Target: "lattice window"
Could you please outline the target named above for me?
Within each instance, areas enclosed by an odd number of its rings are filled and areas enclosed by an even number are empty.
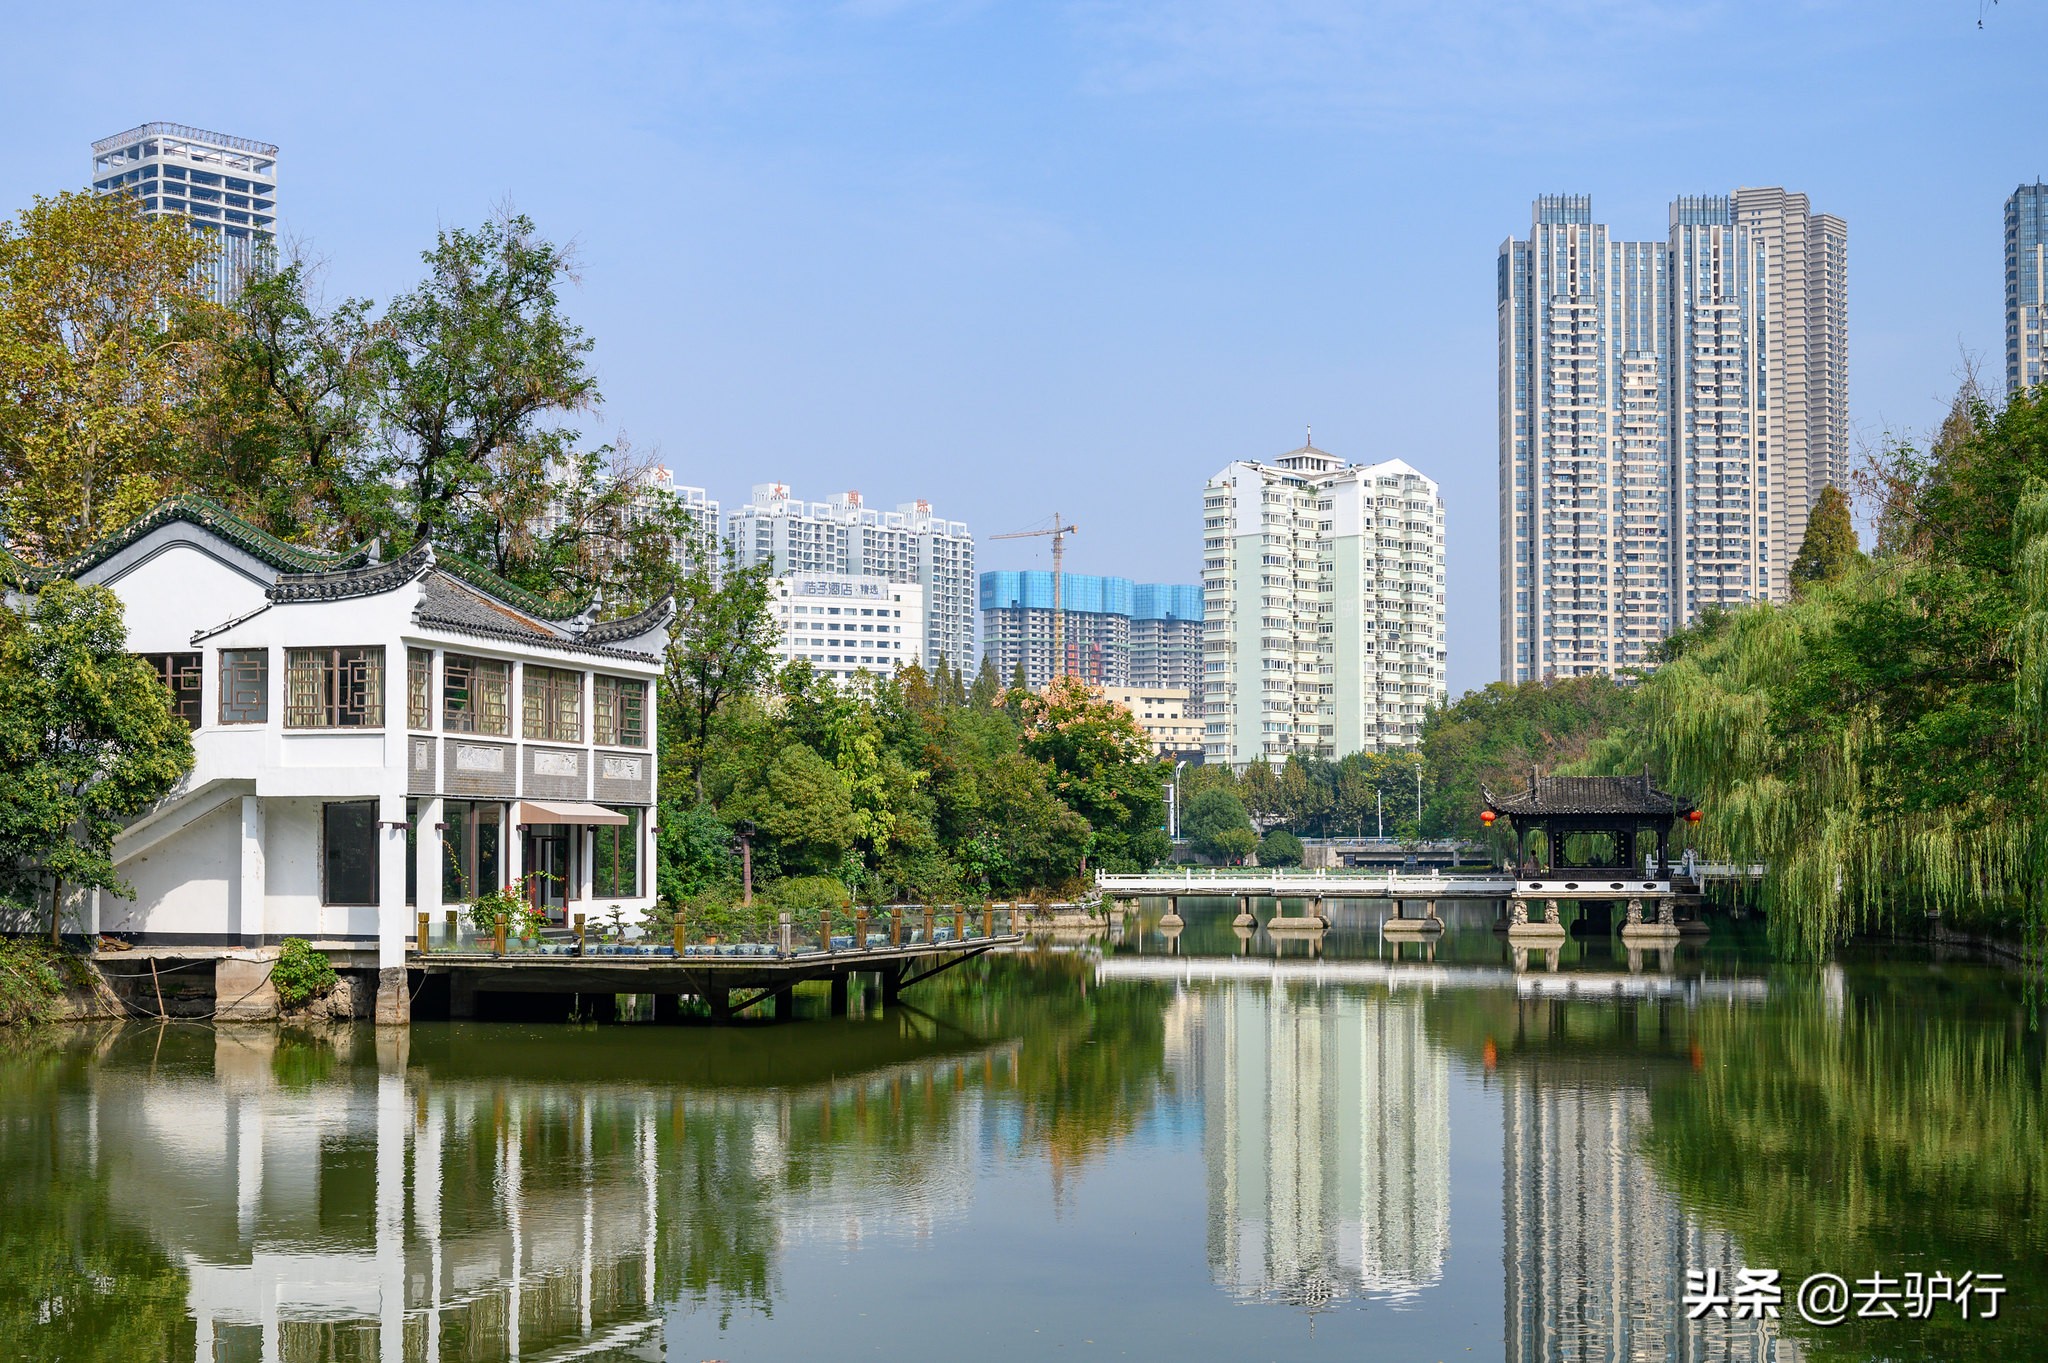
[[[443,721],[447,731],[500,736],[510,735],[509,694],[510,667],[508,663],[456,654],[446,654],[443,661]]]
[[[593,719],[594,741],[599,744],[619,746],[644,747],[647,743],[645,720],[646,684],[642,681],[600,675],[593,678]]]
[[[384,651],[381,645],[288,650],[286,727],[300,729],[371,728],[383,726]]]
[[[254,724],[268,722],[268,649],[222,650],[219,677],[219,719],[222,724]]]
[[[407,653],[407,722],[410,729],[423,730],[432,729],[431,687],[432,673],[432,650],[412,648]]]
[[[147,653],[140,655],[157,673],[169,693],[171,710],[191,728],[198,728],[202,722],[201,699],[203,665],[201,653]]]
[[[557,742],[582,742],[582,673],[528,664],[523,670],[523,733],[526,738]]]

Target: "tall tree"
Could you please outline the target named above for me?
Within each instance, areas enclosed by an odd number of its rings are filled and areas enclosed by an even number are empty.
[[[1148,739],[1129,710],[1072,677],[1055,679],[1043,692],[1022,694],[1017,701],[1025,752],[1051,767],[1053,789],[1062,800],[1091,823],[1097,853],[1148,865],[1164,856],[1166,848],[1162,831],[1164,772]]]
[[[365,465],[370,453],[373,344],[378,333],[368,300],[348,299],[328,310],[310,295],[313,267],[297,258],[282,268],[248,278],[232,304],[215,317],[198,400],[192,406],[184,479],[282,539],[336,546],[367,538],[385,492]]]
[[[1831,484],[1824,487],[1811,512],[1801,546],[1790,570],[1794,593],[1809,584],[1835,580],[1860,565],[1865,558],[1858,541],[1847,499],[1839,489]]]
[[[130,196],[67,192],[37,200],[12,223],[0,222],[0,532],[27,556],[60,562],[106,532],[132,519],[161,495],[186,407],[192,399],[212,307],[204,298],[197,271],[209,248],[198,237],[167,219],[146,217]]]
[[[667,654],[661,697],[670,759],[687,768],[697,801],[704,799],[703,773],[718,716],[731,701],[763,684],[774,667],[777,630],[767,608],[772,568],[768,563],[742,568],[729,561],[722,577],[715,579],[708,564],[699,564],[677,585],[677,616]]]
[[[386,310],[371,357],[380,448],[377,472],[394,493],[385,520],[409,540],[432,538],[516,580],[547,515],[555,486],[572,461],[575,433],[558,422],[601,401],[596,380],[586,366],[593,343],[561,310],[559,292],[575,266],[569,252],[542,237],[530,219],[507,211],[474,230],[445,229],[424,257],[428,277]]]
[[[0,766],[9,776],[0,786],[0,890],[35,901],[48,893],[52,941],[59,937],[66,891],[85,887],[124,892],[110,852],[124,820],[137,816],[171,791],[193,763],[187,727],[172,712],[165,686],[151,666],[127,653],[121,604],[111,591],[59,580],[41,589],[26,616],[0,607]]]

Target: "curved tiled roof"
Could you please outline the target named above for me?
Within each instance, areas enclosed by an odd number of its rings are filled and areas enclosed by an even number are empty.
[[[635,638],[671,622],[676,614],[675,598],[671,596],[641,612],[614,620],[595,623],[581,636],[583,644],[600,646]]]
[[[1528,788],[1498,796],[1483,790],[1486,808],[1509,817],[1555,815],[1605,815],[1678,818],[1694,808],[1693,801],[1655,788],[1647,773],[1632,776],[1546,777],[1533,774]]]
[[[358,567],[322,572],[282,575],[266,593],[272,601],[284,604],[312,601],[325,601],[380,594],[403,585],[431,569],[436,562],[432,544],[424,543],[407,553],[387,562],[368,563]]]
[[[215,501],[195,495],[183,495],[162,501],[138,519],[100,539],[66,562],[47,569],[29,568],[29,573],[38,581],[78,577],[163,526],[182,520],[207,529],[281,573],[318,573],[351,568],[368,561],[368,545],[338,552],[293,545],[257,527]]]

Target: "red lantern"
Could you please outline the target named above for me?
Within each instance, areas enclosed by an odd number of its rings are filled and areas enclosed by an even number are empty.
[[[1702,812],[1697,809],[1693,809],[1687,814],[1686,819],[1688,823],[1697,824],[1701,822],[1703,818]]]
[[[1495,821],[1497,816],[1495,812],[1491,810],[1486,810],[1481,813],[1480,817],[1483,825],[1490,827]]]

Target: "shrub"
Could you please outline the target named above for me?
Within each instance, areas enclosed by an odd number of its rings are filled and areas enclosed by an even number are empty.
[[[54,1017],[63,994],[62,953],[44,939],[0,939],[0,1025],[16,1025],[46,1021]]]
[[[312,949],[306,940],[298,938],[287,938],[270,975],[281,1005],[296,1008],[331,991],[337,983],[337,977],[327,956]]]
[[[1299,838],[1284,829],[1275,829],[1267,834],[1258,844],[1257,854],[1261,866],[1299,866],[1304,858],[1304,847]]]
[[[493,937],[501,923],[509,935],[515,937],[530,937],[538,935],[546,920],[529,901],[523,880],[478,895],[468,908],[467,915],[474,931],[483,937]]]

